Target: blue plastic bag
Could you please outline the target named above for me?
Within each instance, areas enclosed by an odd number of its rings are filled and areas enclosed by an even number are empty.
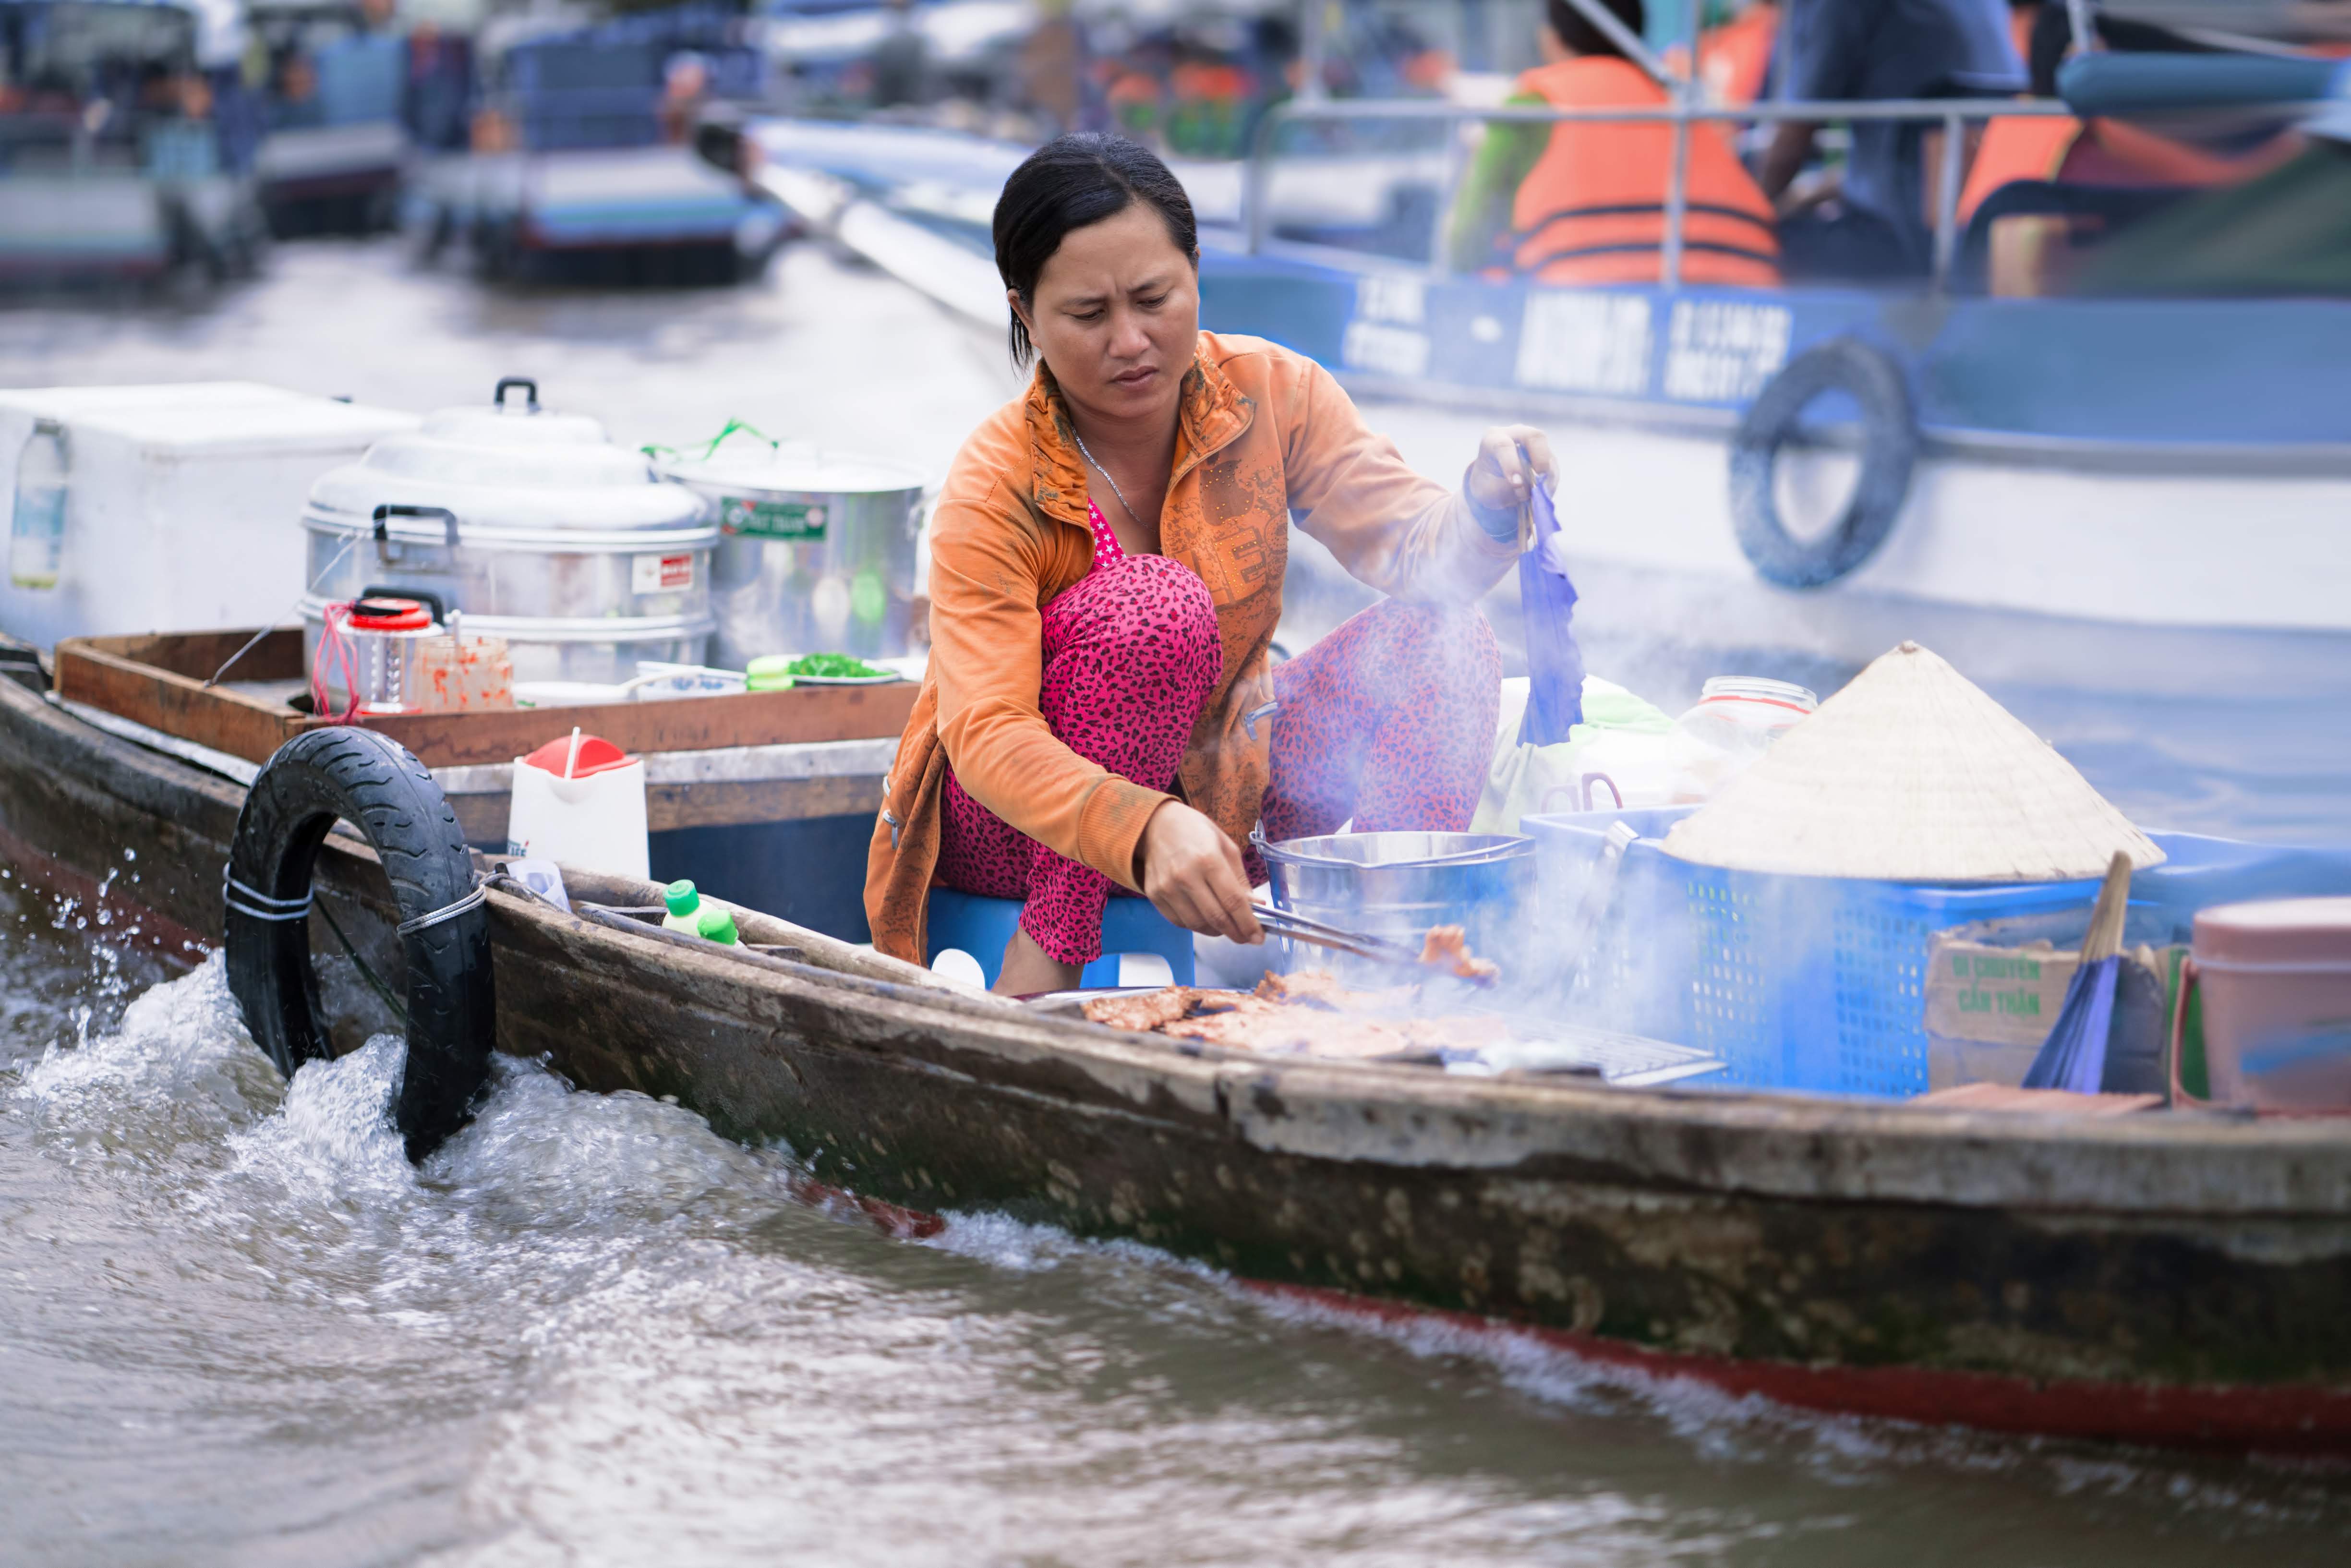
[[[1565,574],[1556,547],[1561,536],[1551,495],[1539,481],[1531,486],[1532,541],[1518,563],[1531,695],[1520,726],[1519,743],[1546,746],[1566,741],[1571,727],[1582,720],[1583,662],[1570,628],[1577,591]]]

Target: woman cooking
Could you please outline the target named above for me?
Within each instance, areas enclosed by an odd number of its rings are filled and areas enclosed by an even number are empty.
[[[1196,223],[1184,189],[1153,152],[1115,137],[1081,133],[1049,142],[1009,177],[993,216],[1015,362],[1040,360],[1029,389],[967,439],[943,487],[932,523],[931,661],[894,763],[870,852],[866,905],[880,950],[922,963],[929,889],[937,884],[1024,903],[995,988],[1013,995],[1071,988],[1100,949],[1102,915],[1114,887],[1141,893],[1183,927],[1242,942],[1262,941],[1249,892],[1264,873],[1242,845],[1254,823],[1275,841],[1338,830],[1464,830],[1488,769],[1499,705],[1499,651],[1472,602],[1514,562],[1526,486],[1553,473],[1547,442],[1523,425],[1488,431],[1458,493],[1411,470],[1321,366],[1268,341],[1199,330]],[[1271,659],[1291,517],[1353,576],[1389,596],[1285,664]]]

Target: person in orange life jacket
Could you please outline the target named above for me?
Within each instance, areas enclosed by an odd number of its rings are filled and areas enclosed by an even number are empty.
[[[1456,271],[1510,268],[1555,285],[1657,282],[1672,155],[1672,129],[1663,121],[1570,121],[1554,124],[1490,124],[1449,223],[1447,252]],[[1681,275],[1684,282],[1772,287],[1780,281],[1770,204],[1739,162],[1719,125],[1698,124],[1690,134]],[[1510,103],[1575,109],[1664,106],[1667,94],[1565,0],[1548,0],[1540,44],[1546,63],[1521,75]],[[1606,0],[1609,9],[1637,37],[1645,23],[1642,0]]]
[[[2307,141],[2297,130],[2284,129],[2240,152],[2220,152],[2116,119],[2001,117],[1989,122],[1963,187],[1957,215],[1963,225],[1995,191],[2020,181],[2112,190],[2211,186],[2241,183],[2274,169],[2304,150]],[[2036,15],[2029,47],[2032,94],[2044,99],[2057,97],[2056,75],[2073,46],[2070,16],[2063,5],[2048,5]],[[2150,25],[2099,16],[2096,29],[2106,48],[2128,52],[2205,52],[2192,41]]]

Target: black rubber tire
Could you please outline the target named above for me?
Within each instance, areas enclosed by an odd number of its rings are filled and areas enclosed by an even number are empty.
[[[1729,469],[1730,510],[1740,547],[1762,577],[1782,586],[1807,590],[1835,582],[1866,560],[1889,537],[1907,495],[1920,444],[1908,388],[1899,365],[1886,352],[1853,338],[1842,337],[1813,347],[1782,368],[1751,403],[1733,436]],[[1824,392],[1846,392],[1861,408],[1864,437],[1859,477],[1847,505],[1832,527],[1813,540],[1796,539],[1780,517],[1774,492],[1775,467],[1782,446],[1797,432],[1803,409]]]
[[[280,747],[258,775],[241,809],[228,873],[241,884],[274,900],[299,900],[308,890],[319,848],[339,817],[355,824],[378,853],[403,922],[445,907],[469,894],[475,883],[471,857],[454,810],[424,765],[397,742],[367,729],[339,726],[306,732]],[[420,1160],[466,1122],[486,1078],[495,1033],[495,997],[486,907],[478,907],[402,937],[406,970],[407,1052],[392,1109],[411,1160]],[[232,900],[225,915],[228,979],[250,1033],[288,1078],[305,1061],[328,1056],[306,921],[267,921],[240,912]]]

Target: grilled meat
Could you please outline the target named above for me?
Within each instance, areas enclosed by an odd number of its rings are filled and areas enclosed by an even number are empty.
[[[1349,1059],[1429,1057],[1443,1050],[1489,1045],[1509,1036],[1502,1019],[1480,1016],[1396,1017],[1418,998],[1415,987],[1374,991],[1347,990],[1327,970],[1266,976],[1254,993],[1217,992],[1177,987],[1143,995],[1092,999],[1082,1005],[1086,1017],[1098,1023],[1241,1050]]]
[[[1490,960],[1478,958],[1468,950],[1463,926],[1447,925],[1432,927],[1426,935],[1419,961],[1425,965],[1446,965],[1456,977],[1481,985],[1489,984],[1499,977],[1499,966]]]
[[[1193,988],[1171,987],[1155,992],[1088,999],[1082,1003],[1082,1010],[1088,1020],[1113,1028],[1147,1033],[1186,1017],[1200,999],[1200,993]]]

